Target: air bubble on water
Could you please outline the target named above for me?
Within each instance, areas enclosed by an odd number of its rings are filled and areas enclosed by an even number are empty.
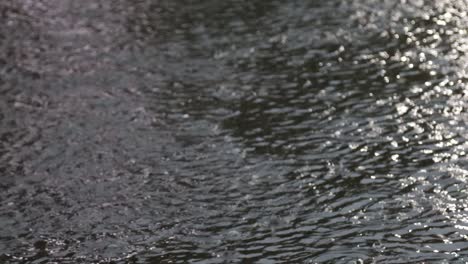
[[[228,232],[228,236],[231,238],[239,238],[241,235],[241,233],[236,230],[232,230]]]

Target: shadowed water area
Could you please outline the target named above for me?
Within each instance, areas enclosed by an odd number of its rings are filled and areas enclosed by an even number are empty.
[[[79,0],[0,0],[0,263],[387,263],[451,263],[468,261],[468,195],[467,125],[468,3],[460,0],[331,0],[327,1],[199,0]]]

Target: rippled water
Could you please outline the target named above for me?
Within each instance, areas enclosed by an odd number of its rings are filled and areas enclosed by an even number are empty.
[[[467,98],[468,4],[461,0],[345,0],[316,1],[206,0],[150,1],[106,0],[6,0],[0,2],[0,240],[0,263],[363,263],[468,262],[468,225]]]

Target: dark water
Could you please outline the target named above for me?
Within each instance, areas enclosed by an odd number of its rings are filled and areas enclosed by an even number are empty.
[[[417,263],[460,263],[468,261],[468,218],[467,101],[468,2],[460,0],[332,0],[328,1],[198,0],[99,0],[2,0],[0,6],[0,263]]]

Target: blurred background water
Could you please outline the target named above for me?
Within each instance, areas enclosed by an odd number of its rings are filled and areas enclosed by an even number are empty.
[[[0,9],[0,263],[445,263],[468,261],[468,223],[467,100],[468,2],[460,0],[331,0],[327,1],[193,0],[97,0],[3,0]]]

